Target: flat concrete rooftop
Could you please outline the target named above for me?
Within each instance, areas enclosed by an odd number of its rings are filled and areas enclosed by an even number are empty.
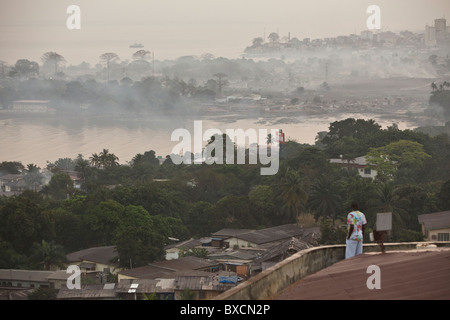
[[[450,300],[450,248],[432,248],[404,251],[389,251],[385,253],[367,253],[348,259],[340,261],[328,267],[306,277],[290,286],[275,296],[273,300]],[[374,273],[367,268],[373,264],[379,267],[381,289],[368,289],[367,284],[368,279],[372,277],[368,282],[372,283]]]

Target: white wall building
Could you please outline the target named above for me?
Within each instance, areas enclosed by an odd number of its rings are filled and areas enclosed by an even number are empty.
[[[17,100],[12,102],[12,111],[17,112],[45,112],[49,111],[49,106],[48,108],[49,101],[47,100]]]

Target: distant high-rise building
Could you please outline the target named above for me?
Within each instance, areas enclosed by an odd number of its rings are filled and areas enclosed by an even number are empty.
[[[440,19],[436,19],[435,22],[436,38],[437,44],[442,43],[446,40],[447,36],[447,32],[446,19],[442,19],[444,18]]]
[[[436,41],[436,32],[435,27],[431,27],[427,25],[425,28],[425,45],[428,46],[436,46],[437,42]]]
[[[436,32],[446,32],[446,19],[442,18],[440,19],[435,19],[435,24]]]
[[[450,38],[450,26],[447,26],[445,18],[434,19],[434,26],[425,26],[425,46],[434,46],[448,42]]]
[[[374,33],[370,30],[365,30],[361,32],[361,39],[365,40],[369,40],[372,41],[374,37]]]

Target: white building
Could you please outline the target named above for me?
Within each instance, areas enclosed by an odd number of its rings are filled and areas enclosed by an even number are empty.
[[[428,24],[425,28],[425,45],[428,46],[435,46],[449,41],[450,39],[450,26],[447,26],[446,21],[446,19],[442,18],[438,19],[435,19],[434,24],[434,26],[428,26]]]
[[[422,231],[427,241],[450,241],[450,211],[444,211],[442,212],[438,212],[427,214],[423,214],[418,216],[418,220],[422,227]]]
[[[431,27],[427,25],[425,28],[425,45],[428,46],[436,46],[437,42],[436,41],[436,31],[435,27]]]
[[[49,101],[47,100],[17,100],[12,102],[12,111],[17,112],[48,112],[49,110],[49,106],[48,108]]]
[[[347,160],[347,159],[340,158],[334,159],[330,159],[330,163],[338,165],[344,168],[355,168],[358,172],[361,177],[374,179],[377,175],[377,171],[374,167],[367,163],[365,155],[354,159]]]

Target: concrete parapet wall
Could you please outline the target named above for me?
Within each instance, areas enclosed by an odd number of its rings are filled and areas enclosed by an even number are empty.
[[[237,286],[216,297],[215,300],[260,300],[269,299],[279,293],[286,288],[310,274],[320,271],[345,258],[345,245],[330,245],[316,247],[300,251],[277,264],[267,269]],[[384,243],[386,251],[407,250],[416,249],[422,245],[430,244],[438,246],[450,246],[449,242],[440,243],[409,242],[407,243]],[[379,244],[364,244],[364,252],[381,252]]]

